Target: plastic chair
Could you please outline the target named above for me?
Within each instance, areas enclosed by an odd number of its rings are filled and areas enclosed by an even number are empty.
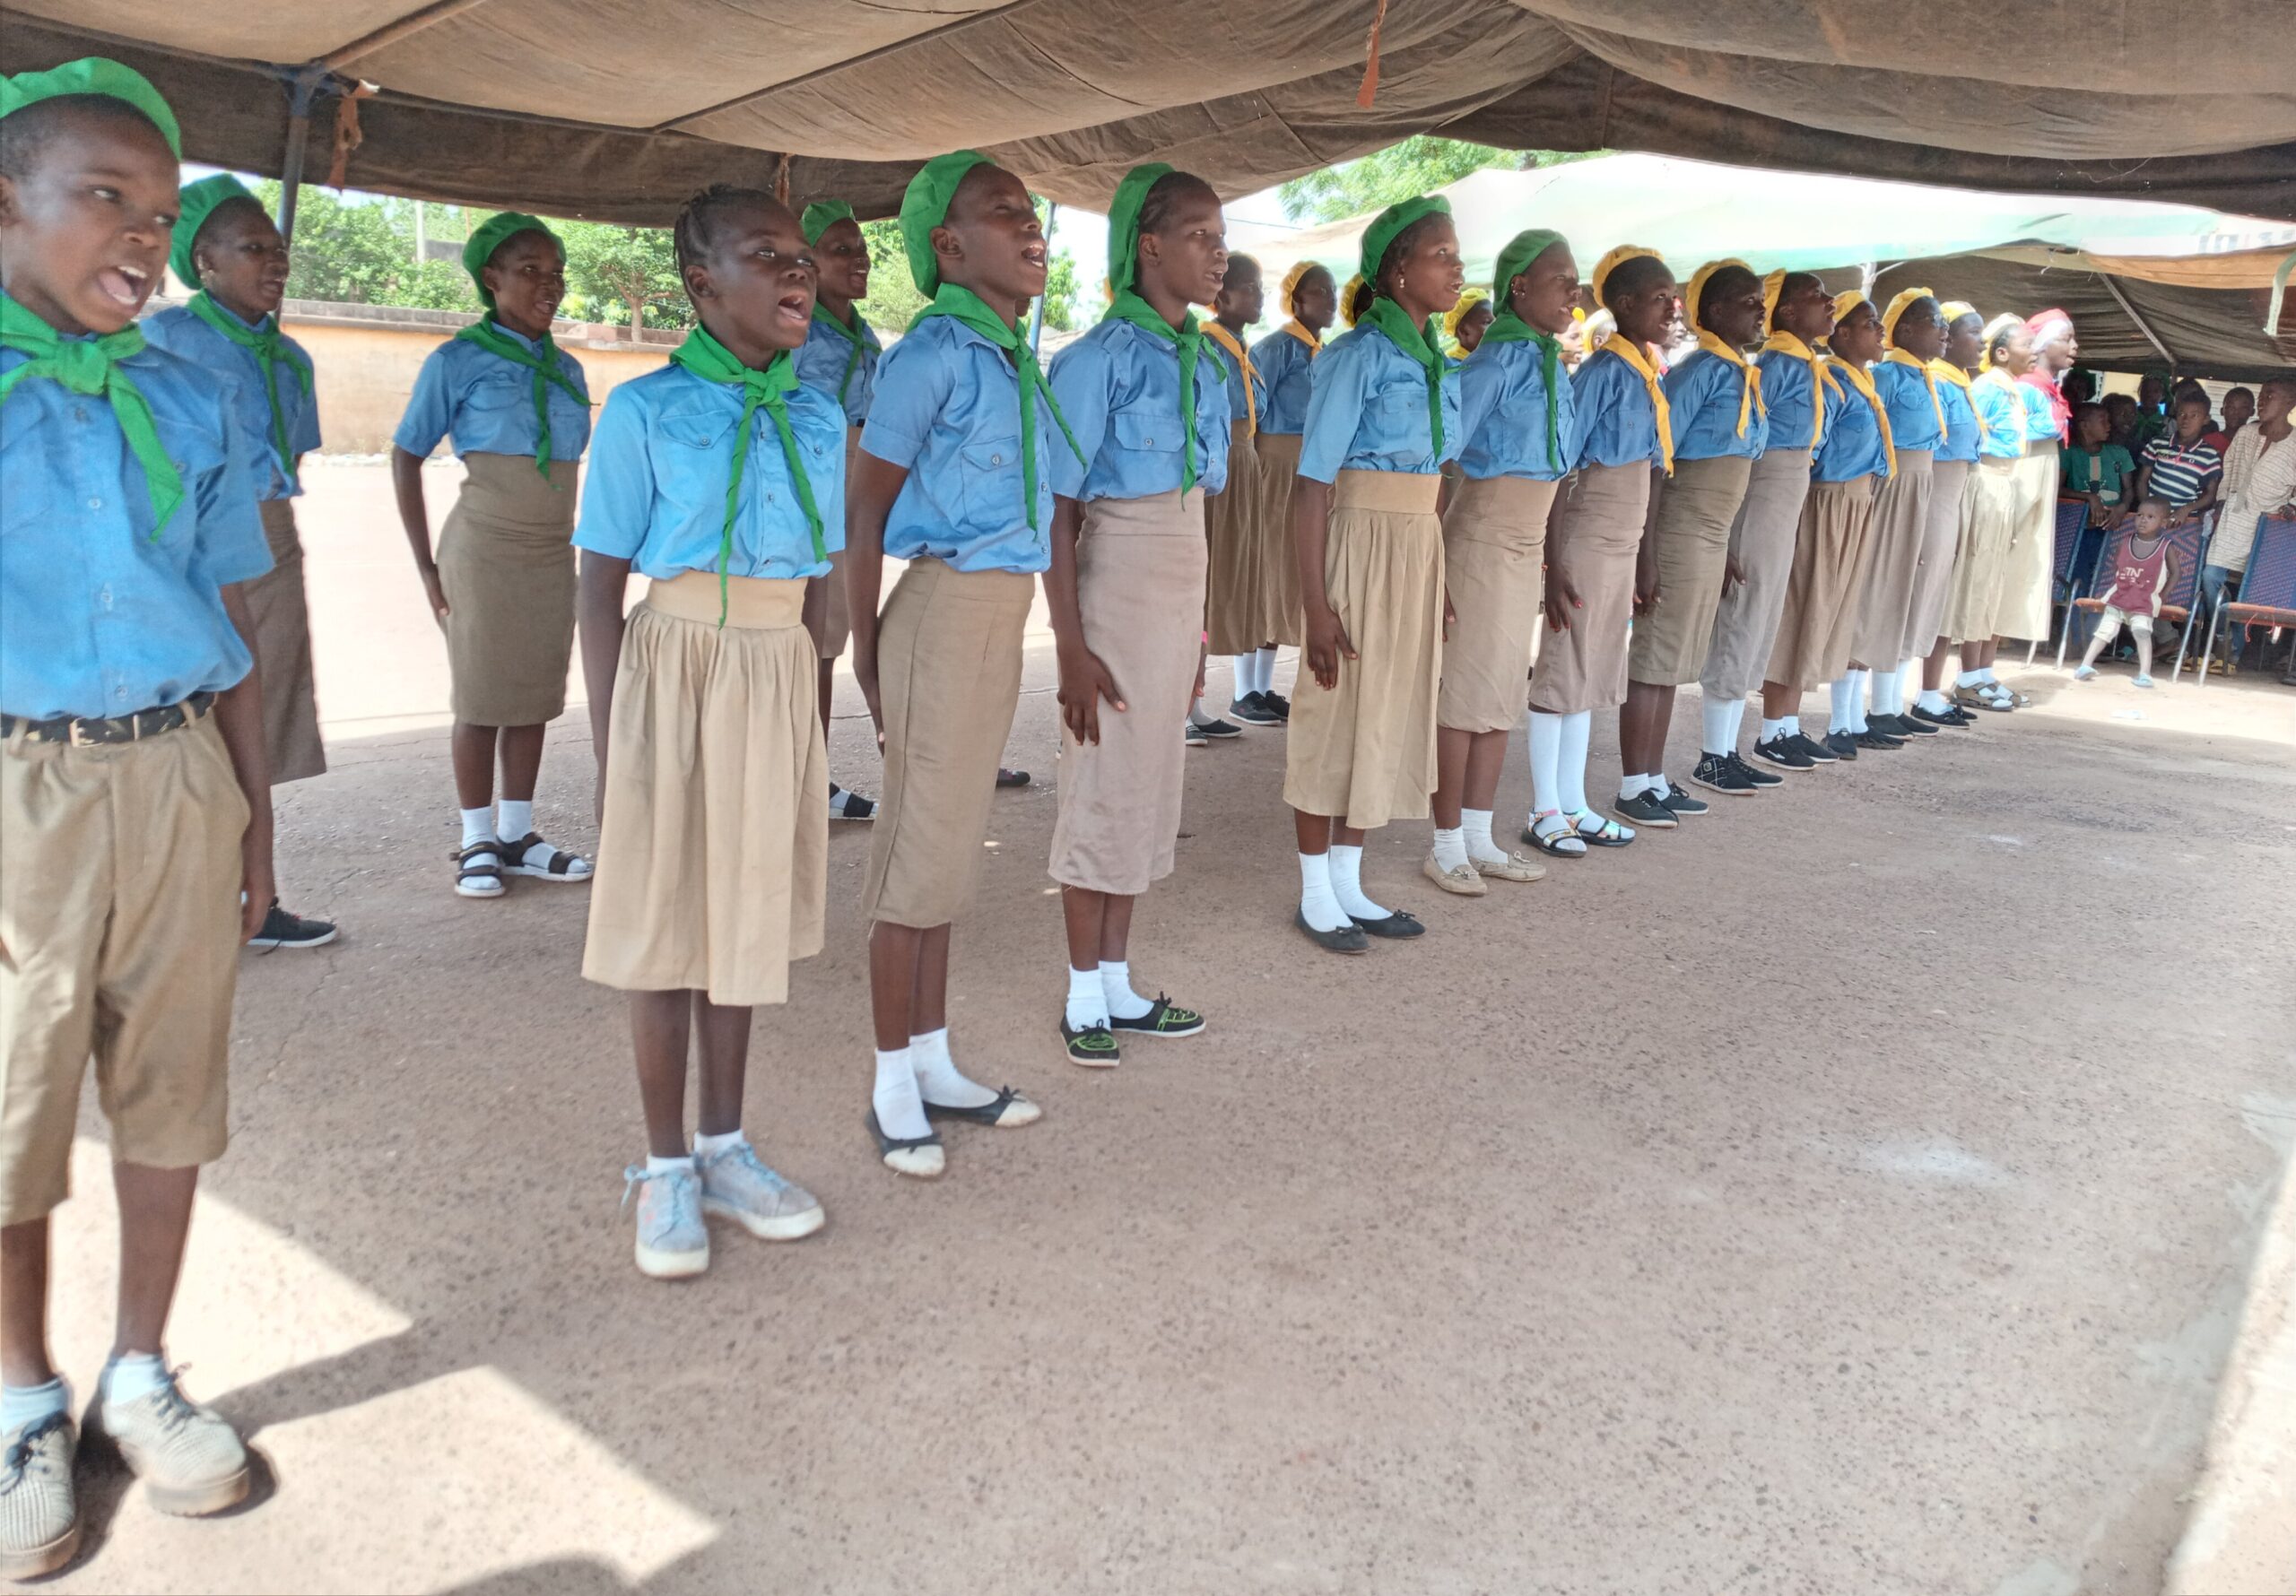
[[[2243,638],[2257,627],[2268,628],[2274,639],[2283,629],[2296,624],[2296,519],[2267,517],[2259,521],[2237,600],[2220,604],[2219,613],[2236,626]],[[2212,616],[2200,668],[2204,683],[2216,631],[2216,617]]]
[[[2070,590],[2077,557],[2087,524],[2087,499],[2059,495],[2056,507],[2052,562],[2052,603],[2061,601],[2061,595]],[[2030,641],[2026,664],[2030,667],[2038,652],[2038,638]],[[2092,550],[2089,562],[2093,566],[2094,553]]]
[[[2182,627],[2177,661],[2170,678],[2173,684],[2184,663],[2191,630],[2205,542],[2214,520],[2213,511],[2207,518],[2170,530],[2164,536],[2177,568],[2176,579],[2163,594],[2160,617]],[[2063,669],[2077,614],[2101,612],[2105,600],[2077,590],[2068,603],[2056,662],[2057,669]],[[2092,573],[2079,584],[2082,590],[2096,584],[2093,560]],[[2083,630],[2083,647],[2093,632],[2093,627]]]

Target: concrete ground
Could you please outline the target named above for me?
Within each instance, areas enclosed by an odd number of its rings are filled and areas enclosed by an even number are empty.
[[[710,1274],[671,1288],[633,1271],[619,1172],[644,1149],[619,1000],[578,979],[584,891],[522,881],[495,904],[452,897],[444,665],[374,467],[317,464],[305,519],[335,771],[279,794],[281,877],[291,906],[344,922],[339,945],[245,960],[229,1155],[207,1178],[170,1350],[264,1457],[256,1503],[217,1522],[164,1520],[114,1474],[88,1479],[89,1547],[57,1590],[191,1591],[1641,1593],[1656,1596],[2093,1596],[2157,1592],[2184,1522],[2262,1233],[2296,1132],[2289,905],[2296,882],[2296,692],[2251,680],[2152,692],[2017,671],[2033,709],[1829,770],[1475,903],[1445,899],[1418,876],[1422,823],[1374,835],[1366,880],[1430,923],[1423,941],[1342,961],[1287,928],[1295,889],[1278,732],[1193,752],[1178,872],[1141,906],[1133,961],[1144,983],[1208,1012],[1209,1033],[1088,1074],[1059,1054],[1060,920],[1043,864],[1055,811],[1053,661],[1035,638],[1012,753],[1039,785],[1000,798],[952,982],[959,1060],[1047,1106],[1034,1129],[952,1132],[950,1176],[928,1186],[883,1171],[861,1126],[870,1075],[857,825],[833,835],[829,946],[756,1029],[748,1123],[770,1161],[822,1195],[828,1229],[787,1247],[719,1231]],[[57,1237],[57,1350],[84,1392],[108,1342],[113,1215],[92,1109]],[[588,844],[591,749],[578,712],[555,728],[539,818],[555,841]],[[848,679],[831,751],[839,778],[874,790],[874,755]],[[1529,800],[1519,746],[1500,798],[1510,830]],[[1669,768],[1687,771],[1699,717],[1685,693]],[[1597,724],[1592,788],[1615,777],[1614,727]]]

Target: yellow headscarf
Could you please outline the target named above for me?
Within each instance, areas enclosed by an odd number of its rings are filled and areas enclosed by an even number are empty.
[[[1684,296],[1688,323],[1697,335],[1698,347],[1737,368],[1742,377],[1741,407],[1735,433],[1741,438],[1746,437],[1750,418],[1758,412],[1767,416],[1761,404],[1759,372],[1741,351],[1707,328],[1700,318],[1699,308],[1706,287],[1716,273],[1729,267],[1752,273],[1744,261],[1733,257],[1715,260],[1703,265],[1694,273]]]
[[[2013,328],[2022,329],[2026,325],[2024,318],[2013,313],[2003,313],[1987,323],[1981,334],[1982,347],[1980,375],[1989,374],[1995,369],[1990,356],[1991,348],[2001,334]]]
[[[1886,347],[1883,359],[1886,362],[1909,367],[1922,375],[1935,410],[1941,434],[1947,429],[1945,412],[1936,387],[1935,376],[1925,362],[1893,343],[1894,328],[1905,312],[1924,299],[1935,299],[1934,291],[1926,288],[1909,288],[1894,296],[1882,315],[1881,323]]]
[[[1592,292],[1598,304],[1605,303],[1604,290],[1608,278],[1617,268],[1635,258],[1663,259],[1657,252],[1644,247],[1631,245],[1621,245],[1612,249],[1601,258],[1590,281]]]
[[[1307,275],[1320,266],[1318,262],[1302,259],[1289,269],[1281,282],[1279,302],[1288,319],[1277,330],[1295,338],[1307,348],[1310,360],[1321,351],[1320,337],[1297,318],[1295,300],[1296,292]]]
[[[1364,287],[1365,279],[1359,273],[1352,276],[1340,291],[1338,307],[1341,317],[1351,329],[1357,325],[1357,318],[1351,311],[1350,308],[1358,291]]]
[[[1462,359],[1468,351],[1458,347],[1458,328],[1465,317],[1475,306],[1490,299],[1489,291],[1478,287],[1466,289],[1455,306],[1443,318],[1443,333],[1452,347],[1450,352]]]
[[[1615,329],[1604,338],[1594,352],[1597,355],[1606,351],[1614,352],[1642,377],[1654,406],[1657,431],[1665,473],[1671,475],[1674,468],[1669,406],[1647,351]],[[1598,303],[1604,302],[1604,289],[1610,275],[1623,264],[1636,258],[1663,259],[1658,252],[1641,246],[1620,245],[1602,256],[1591,279],[1592,291]]]
[[[1808,369],[1813,384],[1812,431],[1808,447],[1814,449],[1822,439],[1824,421],[1823,395],[1828,390],[1839,396],[1842,387],[1827,369],[1826,360],[1793,334],[1779,330],[1771,330],[1759,352],[1779,352],[1804,361]],[[1770,325],[1789,273],[1782,269],[1770,273],[1763,280],[1766,328]]]
[[[1825,360],[1829,369],[1845,377],[1873,410],[1884,451],[1888,476],[1894,477],[1896,469],[1894,444],[1886,410],[1866,371],[1830,353]],[[1836,295],[1832,304],[1837,324],[1858,307],[1870,302],[1862,291],[1852,290]]]
[[[1781,297],[1784,284],[1790,273],[1781,267],[1766,274],[1762,279],[1763,299],[1763,330],[1767,334],[1771,329],[1771,322]]]
[[[1970,375],[1943,357],[1929,363],[1929,372],[1934,378],[1945,380],[1959,387],[1967,395],[1972,386]],[[1974,306],[1963,301],[1948,301],[1941,304],[1941,315],[1948,328],[1963,316],[1978,314]],[[1989,432],[1982,412],[1971,399],[1970,409],[1977,421],[1981,447]]]

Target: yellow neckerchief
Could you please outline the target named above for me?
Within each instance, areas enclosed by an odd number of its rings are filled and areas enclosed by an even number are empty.
[[[1883,357],[1887,362],[1911,368],[1922,376],[1933,404],[1942,436],[1948,430],[1944,405],[1936,387],[1935,377],[1926,364],[1903,349],[1892,347]]]
[[[1743,439],[1746,435],[1751,416],[1758,411],[1766,418],[1766,408],[1761,400],[1759,371],[1740,351],[1712,333],[1702,328],[1698,333],[1698,347],[1737,368],[1743,377],[1740,412],[1735,434]]]
[[[1971,392],[1972,379],[1968,372],[1941,358],[1929,362],[1928,369],[1934,382],[1935,378],[1942,377],[1960,387],[1970,399],[1970,408],[1976,420],[1979,429],[1980,450],[1988,435],[1988,429],[1982,411],[1976,404]]]
[[[1214,320],[1206,320],[1200,323],[1199,331],[1230,353],[1234,360],[1241,375],[1247,404],[1248,437],[1257,437],[1257,407],[1253,386],[1256,370],[1239,340]]]
[[[1307,347],[1310,361],[1320,352],[1321,343],[1318,335],[1295,318],[1286,322],[1278,329],[1279,333],[1288,334],[1297,339]]]
[[[1888,478],[1896,475],[1895,452],[1892,435],[1885,408],[1870,377],[1865,370],[1830,353],[1827,358],[1827,365],[1844,375],[1873,410],[1885,455]]]
[[[1774,331],[1764,343],[1760,352],[1780,352],[1803,361],[1808,368],[1813,382],[1813,429],[1808,447],[1816,448],[1822,436],[1824,417],[1823,395],[1829,389],[1839,396],[1842,391],[1839,384],[1826,369],[1826,359],[1817,354],[1796,335],[1785,331]]]
[[[1656,424],[1665,472],[1670,476],[1674,470],[1674,460],[1669,407],[1656,372],[1646,353],[1631,339],[1613,330],[1598,346],[1595,353],[1613,352],[1641,377],[1654,406]]]

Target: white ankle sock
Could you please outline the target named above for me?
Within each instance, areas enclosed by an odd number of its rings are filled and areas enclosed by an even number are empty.
[[[1703,704],[1701,713],[1701,752],[1722,757],[1735,751],[1736,733],[1734,713],[1743,711],[1744,700],[1735,702],[1708,698]]]
[[[1853,671],[1828,685],[1831,704],[1829,733],[1850,733],[1853,730],[1853,699],[1857,687],[1857,673]]]
[[[1871,713],[1892,716],[1901,713],[1900,670],[1870,672],[1871,680],[1870,699]]]
[[[931,1126],[925,1115],[918,1083],[912,1067],[911,1048],[877,1049],[873,1105],[882,1130],[889,1137],[906,1140],[931,1134]]]
[[[68,1414],[72,1408],[72,1393],[67,1383],[58,1375],[41,1385],[25,1387],[0,1386],[0,1433],[13,1432],[57,1414]]]
[[[1065,1019],[1070,1028],[1078,1030],[1107,1026],[1110,1016],[1107,995],[1096,964],[1094,967],[1080,970],[1071,966],[1068,970],[1069,989],[1065,1005]]]
[[[1534,785],[1534,812],[1560,810],[1559,770],[1561,731],[1564,716],[1535,711],[1529,713],[1528,753]]]
[[[1998,686],[1995,667],[1989,665],[1980,668],[1979,680],[1985,686]]]
[[[108,1360],[101,1375],[100,1400],[106,1402],[126,1402],[157,1390],[169,1382],[162,1353],[122,1355]]]
[[[1866,707],[1867,687],[1874,674],[1870,670],[1860,668],[1848,672],[1851,682],[1849,699],[1851,727],[1854,733],[1862,734],[1870,730]]]
[[[1128,961],[1100,961],[1098,970],[1109,1015],[1113,1018],[1134,1019],[1144,1017],[1152,1010],[1152,1003],[1137,993],[1130,984]]]
[[[649,1155],[647,1160],[647,1167],[648,1174],[659,1174],[682,1169],[691,1170],[695,1167],[695,1161],[691,1155],[667,1157]]]
[[[714,1134],[697,1132],[692,1142],[697,1166],[702,1158],[726,1149],[746,1144],[747,1139],[744,1131],[737,1129],[732,1132]]]
[[[1367,898],[1361,886],[1361,846],[1333,844],[1328,852],[1333,893],[1341,909],[1351,917],[1367,920],[1385,919],[1392,911]]]
[[[491,804],[478,808],[460,811],[463,836],[462,847],[466,848],[482,842],[497,840],[494,808]]]
[[[1658,773],[1644,778],[1649,785],[1646,790],[1663,800],[1672,795],[1673,792],[1670,782],[1664,773]]]
[[[1963,671],[1955,677],[1955,684],[1956,688],[1975,688],[1984,681],[1984,672],[1980,669]]]
[[[1934,715],[1944,713],[1949,707],[1948,700],[1941,690],[1924,690],[1919,693],[1917,702],[1918,707]]]
[[[1438,827],[1432,832],[1432,855],[1439,867],[1446,872],[1471,865],[1464,828],[1448,828]]]
[[[945,1107],[976,1107],[994,1101],[997,1094],[961,1073],[952,1063],[946,1027],[912,1037],[909,1050],[910,1066],[923,1098]]]
[[[520,841],[533,832],[533,800],[515,801],[505,798],[499,802],[499,836],[502,841],[514,843]]]
[[[1333,889],[1328,854],[1300,854],[1299,858],[1302,880],[1300,913],[1310,927],[1322,932],[1342,929],[1349,924],[1348,916],[1340,906]]]
[[[1563,716],[1558,759],[1558,792],[1560,807],[1568,813],[1586,809],[1585,775],[1591,736],[1592,711],[1582,711]]]
[[[1269,646],[1255,651],[1254,690],[1264,693],[1273,690],[1277,652],[1276,646]]]
[[[1768,743],[1780,737],[1790,735],[1790,721],[1787,719],[1772,719],[1765,717],[1761,722],[1759,742]]]
[[[1629,801],[1657,786],[1659,778],[1650,775],[1629,775],[1622,777],[1619,791],[1620,802]]]
[[[1495,844],[1492,833],[1493,811],[1462,808],[1462,829],[1466,853],[1471,862],[1503,863],[1509,855]]]
[[[1250,654],[1239,654],[1230,658],[1231,682],[1231,701],[1240,701],[1254,690],[1254,655]]]

